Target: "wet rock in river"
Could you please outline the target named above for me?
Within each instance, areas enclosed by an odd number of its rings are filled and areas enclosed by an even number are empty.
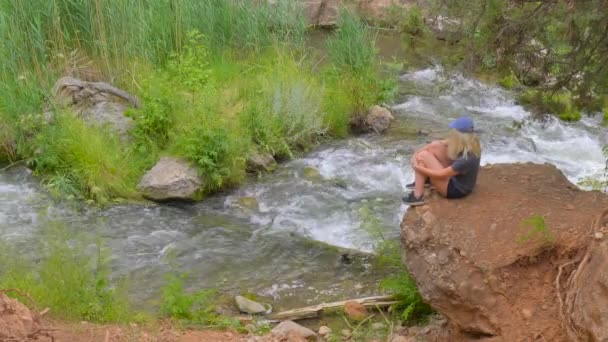
[[[254,153],[249,156],[246,162],[246,167],[248,172],[254,173],[259,172],[271,172],[275,170],[277,165],[276,161],[273,156],[269,153]]]
[[[266,312],[267,310],[263,305],[257,302],[242,296],[236,296],[235,299],[237,306],[241,312],[251,314],[260,314]]]
[[[203,180],[198,174],[197,170],[187,162],[179,158],[171,157],[162,157],[153,168],[148,171],[142,178],[137,188],[146,198],[156,201],[181,200],[196,201],[202,198],[201,188],[204,184]]]
[[[258,201],[253,197],[245,196],[247,197],[243,197],[239,198],[237,202],[239,206],[240,207],[244,209],[251,210],[258,210],[259,206]]]
[[[319,170],[313,167],[306,166],[303,170],[303,176],[306,180],[313,181],[318,181],[322,179],[322,177]]]

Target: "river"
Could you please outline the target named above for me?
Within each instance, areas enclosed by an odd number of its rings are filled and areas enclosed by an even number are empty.
[[[405,184],[412,180],[412,171],[408,163],[413,151],[434,137],[441,136],[450,120],[464,113],[474,118],[483,144],[482,164],[517,162],[554,163],[574,184],[588,177],[603,177],[605,161],[602,148],[608,141],[606,131],[599,125],[600,117],[586,117],[578,123],[563,123],[551,118],[538,120],[516,103],[508,91],[444,71],[438,66],[402,75],[400,79],[400,99],[393,109],[396,119],[391,132],[382,136],[361,136],[326,144],[305,156],[281,165],[277,171],[228,192],[215,195],[199,203],[166,205],[138,204],[120,205],[101,210],[52,200],[26,169],[16,168],[0,173],[0,232],[5,239],[16,242],[36,241],[40,236],[39,232],[51,219],[65,222],[69,229],[101,237],[110,248],[114,277],[128,277],[134,300],[145,306],[153,306],[163,282],[163,274],[171,269],[189,273],[188,288],[195,289],[214,287],[228,293],[249,292],[267,297],[280,308],[378,293],[378,280],[385,275],[373,267],[373,258],[366,255],[373,250],[374,240],[363,224],[369,217],[364,212],[370,212],[380,220],[383,233],[390,238],[398,238],[400,220],[407,207],[401,203]],[[238,203],[243,196],[257,199],[258,208],[245,208]],[[304,170],[311,167],[317,169],[321,176],[318,180],[305,177]],[[344,252],[332,246],[356,250],[347,259],[342,256]],[[23,250],[35,258],[35,249]],[[418,135],[419,129],[430,135]]]

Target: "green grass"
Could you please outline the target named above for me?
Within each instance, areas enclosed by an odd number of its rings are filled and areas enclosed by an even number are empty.
[[[161,155],[171,154],[185,157],[193,163],[207,182],[204,190],[210,192],[240,183],[245,177],[246,159],[255,151],[267,152],[279,159],[291,158],[328,137],[345,137],[354,118],[359,118],[371,105],[391,98],[395,84],[379,80],[373,34],[358,18],[343,11],[338,29],[328,40],[329,63],[319,66],[317,56],[304,50],[306,27],[301,7],[288,0],[254,5],[244,0],[174,0],[170,1],[74,0],[34,0],[30,1],[0,0],[0,51],[3,63],[0,67],[0,159],[11,162],[26,160],[55,193],[88,200],[104,205],[120,199],[139,199],[136,183]],[[50,95],[53,84],[62,75],[110,82],[138,96],[144,107],[127,113],[135,122],[128,141],[120,140],[104,128],[86,126],[80,119],[53,107]],[[51,110],[56,120],[47,124],[42,113],[44,108]]]
[[[13,288],[18,289],[30,295],[35,303],[30,303],[28,298],[19,298],[26,304],[35,306],[40,310],[48,307],[52,316],[56,318],[78,321],[84,320],[94,322],[117,322],[122,323],[132,321],[137,317],[127,301],[125,286],[111,283],[109,257],[102,241],[89,239],[83,236],[75,236],[59,223],[51,223],[42,231],[41,244],[27,247],[36,250],[38,260],[34,261],[24,257],[21,251],[7,241],[1,241],[0,288]]]

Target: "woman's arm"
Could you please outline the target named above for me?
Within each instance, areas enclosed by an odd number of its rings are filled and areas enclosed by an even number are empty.
[[[449,178],[453,176],[460,174],[454,170],[451,166],[441,169],[432,169],[421,166],[417,163],[413,165],[414,169],[429,177],[436,178]]]

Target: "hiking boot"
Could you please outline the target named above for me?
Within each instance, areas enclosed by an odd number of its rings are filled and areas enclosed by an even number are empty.
[[[406,185],[406,189],[407,189],[411,190],[415,188],[415,182],[413,182]],[[431,182],[429,177],[426,181],[424,187],[427,188],[431,187]]]
[[[403,202],[408,205],[411,206],[417,206],[422,205],[426,203],[423,195],[416,197],[413,192],[410,192],[406,197],[402,198]]]

